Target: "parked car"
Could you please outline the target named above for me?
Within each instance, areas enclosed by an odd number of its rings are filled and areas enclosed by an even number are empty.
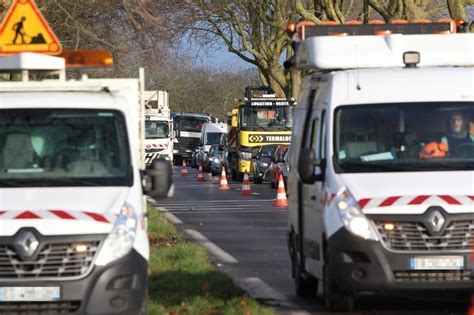
[[[268,167],[270,166],[272,157],[273,157],[278,146],[277,144],[272,144],[266,145],[260,147],[257,152],[252,158],[253,180],[255,184],[259,184],[266,180],[266,176]]]
[[[279,177],[281,173],[282,176],[285,183],[286,188],[286,178],[288,174],[288,165],[285,160],[288,150],[288,145],[281,145],[276,149],[275,154],[269,167],[267,171],[268,174],[263,177],[269,178],[270,188],[278,188]]]

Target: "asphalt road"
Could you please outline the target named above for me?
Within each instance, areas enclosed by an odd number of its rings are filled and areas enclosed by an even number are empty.
[[[201,244],[207,249],[218,268],[232,277],[237,284],[263,303],[274,307],[282,314],[336,314],[325,311],[320,297],[316,299],[303,299],[295,296],[290,271],[290,263],[286,243],[287,209],[274,207],[273,203],[276,196],[276,190],[270,188],[269,184],[251,185],[253,195],[246,197],[240,195],[242,184],[228,180],[231,189],[227,191],[218,190],[219,180],[212,182],[210,175],[206,174],[204,183],[198,183],[196,179],[196,170],[188,168],[189,176],[181,177],[181,168],[175,166],[174,173],[175,193],[173,197],[152,205],[167,214],[189,238]],[[454,300],[437,297],[427,296],[428,299],[386,298],[368,298],[357,301],[354,314],[382,315],[401,314],[438,314],[442,315],[455,314],[466,314],[467,302],[463,299]]]

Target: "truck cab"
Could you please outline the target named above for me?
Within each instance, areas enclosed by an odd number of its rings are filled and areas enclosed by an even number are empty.
[[[189,161],[200,143],[202,127],[205,123],[209,123],[211,120],[210,116],[202,114],[192,113],[176,113],[173,118],[174,134],[175,132],[173,153],[174,155],[174,164],[178,165],[185,161]]]
[[[252,157],[262,145],[275,144],[288,144],[291,142],[292,108],[295,100],[288,99],[281,94],[277,94],[267,87],[246,87],[244,102],[239,103],[228,115],[228,123],[230,127],[228,138],[229,158],[229,166],[231,170],[233,180],[242,180],[244,173],[248,173],[252,172]]]
[[[473,34],[456,33],[456,26],[451,22],[410,24],[315,26],[301,26],[298,32],[301,36],[293,66],[308,73],[303,79],[297,107],[294,112],[293,139],[289,152],[290,171],[288,176],[289,208],[288,243],[296,294],[312,296],[321,286],[327,308],[342,311],[351,311],[357,298],[365,294],[385,295],[448,294],[470,294],[474,283],[472,253],[473,248],[471,223],[474,219],[474,148],[472,123],[474,119],[474,58],[472,54]],[[340,32],[356,35],[348,36],[330,36]],[[372,35],[384,30],[385,36]]]
[[[168,103],[168,92],[164,91],[145,91],[146,106],[145,113],[145,162],[147,166],[151,165],[154,160],[159,158],[163,158],[169,161],[173,161],[173,125],[170,113],[170,109]]]
[[[166,197],[171,184],[171,164],[157,159],[148,173],[141,166],[139,153],[139,87],[142,83],[137,79],[97,79],[65,80],[65,58],[27,53],[0,58],[0,70],[4,72],[21,71],[22,81],[0,81],[0,209],[0,252],[3,257],[0,278],[2,284],[0,306],[7,313],[22,311],[33,313],[46,309],[68,314],[146,314],[149,249],[144,191],[156,198]],[[46,73],[48,80],[41,80]]]

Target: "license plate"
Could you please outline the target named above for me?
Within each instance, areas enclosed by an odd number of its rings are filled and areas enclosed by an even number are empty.
[[[56,301],[60,300],[60,287],[0,287],[0,301]]]
[[[416,256],[410,258],[410,269],[413,270],[462,270],[464,267],[464,256]]]

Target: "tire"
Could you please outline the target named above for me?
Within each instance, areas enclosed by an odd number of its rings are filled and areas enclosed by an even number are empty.
[[[270,181],[270,187],[273,189],[277,188],[274,181],[273,180],[272,178]]]
[[[303,276],[303,272],[300,269],[300,265],[293,240],[291,237],[290,243],[290,247],[289,249],[292,267],[292,274],[294,281],[294,289],[297,296],[307,298],[313,298],[316,296],[318,289],[318,280],[310,276]]]
[[[255,175],[254,176],[253,180],[255,184],[262,184],[262,178],[259,177]]]
[[[326,251],[323,269],[323,283],[324,293],[323,293],[325,305],[327,310],[338,312],[352,312],[354,308],[354,296],[350,293],[340,292],[337,288],[337,286],[333,277],[335,270],[333,270],[333,266],[330,261],[329,248]]]
[[[232,169],[231,172],[231,179],[234,181],[238,180],[237,179],[237,171],[234,169]]]

